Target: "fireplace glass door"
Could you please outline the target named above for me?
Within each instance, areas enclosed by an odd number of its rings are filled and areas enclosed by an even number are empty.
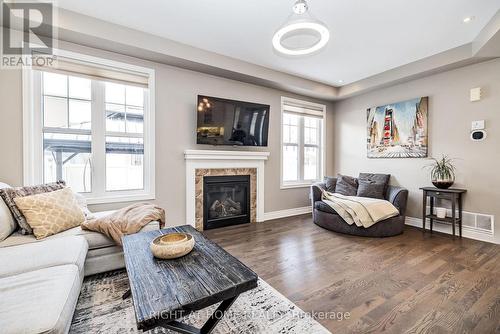
[[[250,175],[242,176],[212,176],[204,177],[204,199],[203,203],[204,209],[204,229],[208,229],[226,226],[246,223],[250,223]]]

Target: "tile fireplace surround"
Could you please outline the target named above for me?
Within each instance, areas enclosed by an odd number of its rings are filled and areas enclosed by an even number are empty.
[[[231,175],[250,175],[250,184],[251,190],[250,194],[251,200],[250,206],[251,222],[260,222],[264,220],[264,172],[265,162],[268,158],[270,152],[240,151],[224,151],[202,150],[187,150],[184,152],[186,163],[186,215],[187,223],[193,226],[199,230],[203,230],[203,177],[208,176]]]

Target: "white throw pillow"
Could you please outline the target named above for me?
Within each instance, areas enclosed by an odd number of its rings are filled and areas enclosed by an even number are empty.
[[[94,216],[92,212],[88,209],[87,202],[85,197],[79,193],[73,191],[73,193],[76,199],[79,206],[80,206],[84,213],[86,220],[88,220],[94,218]]]
[[[9,209],[1,197],[0,198],[0,241],[4,240],[17,229],[17,224],[14,219]],[[0,189],[5,188],[12,188],[8,184],[2,183],[0,181]]]

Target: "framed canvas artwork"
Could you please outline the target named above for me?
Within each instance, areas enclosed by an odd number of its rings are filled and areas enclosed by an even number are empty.
[[[374,107],[367,109],[367,154],[368,158],[425,158],[428,154],[428,97],[421,97],[405,101]]]

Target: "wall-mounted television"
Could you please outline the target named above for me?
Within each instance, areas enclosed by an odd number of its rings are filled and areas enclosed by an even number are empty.
[[[197,103],[197,144],[223,145],[242,146],[268,146],[268,138],[269,116],[270,106],[261,104],[226,99],[199,95]]]

